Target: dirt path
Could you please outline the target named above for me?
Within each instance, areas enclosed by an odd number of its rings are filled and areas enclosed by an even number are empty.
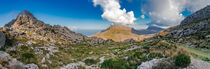
[[[210,60],[210,50],[205,50],[207,51],[196,49],[197,48],[192,48],[188,47],[185,45],[181,45],[179,46],[178,47],[178,48],[182,48],[191,53],[193,53],[200,56],[209,58]]]

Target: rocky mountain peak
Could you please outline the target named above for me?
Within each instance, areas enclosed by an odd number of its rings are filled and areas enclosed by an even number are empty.
[[[35,19],[35,17],[33,15],[33,14],[26,10],[24,10],[20,13],[19,14],[17,18],[34,18]]]
[[[42,22],[36,19],[33,15],[33,14],[26,10],[24,10],[18,14],[17,18],[13,20],[4,26],[12,27],[13,28],[17,28],[24,25],[26,26],[27,25],[33,25],[42,23]]]
[[[19,39],[26,38],[27,40],[31,40],[31,39],[35,40],[44,41],[52,44],[56,43],[61,44],[67,44],[80,43],[85,42],[91,44],[98,43],[102,43],[103,41],[102,39],[94,38],[88,38],[88,37],[81,34],[76,33],[72,31],[66,27],[63,27],[59,25],[55,25],[53,26],[49,24],[45,24],[45,23],[37,19],[33,16],[33,14],[26,10],[24,10],[18,15],[16,19],[13,20],[4,26],[2,30],[3,31],[7,33],[8,33],[9,36],[13,36],[15,38],[21,38]]]

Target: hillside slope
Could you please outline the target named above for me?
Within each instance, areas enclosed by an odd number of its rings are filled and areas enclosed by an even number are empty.
[[[110,39],[114,40],[112,41],[120,42],[131,39],[133,39],[137,41],[140,41],[146,38],[151,37],[149,36],[143,35],[139,35],[132,32],[136,29],[133,29],[133,28],[121,25],[112,25],[107,29],[94,35],[88,36],[91,37],[96,37],[101,38],[105,40]]]
[[[163,38],[173,42],[180,43],[188,45],[192,47],[199,48],[210,49],[210,6],[206,6],[206,7],[198,11],[187,17],[182,21],[180,25],[172,27],[164,31],[159,32],[156,36],[151,39],[158,38]]]
[[[88,37],[81,34],[76,33],[70,30],[66,27],[63,27],[59,25],[56,25],[52,26],[41,21],[37,19],[33,16],[33,14],[26,10],[24,10],[17,16],[18,17],[7,24],[2,28],[0,30],[2,30],[8,37],[12,37],[16,39],[20,39],[33,40],[45,42],[56,44],[66,44],[79,43],[86,42],[94,44],[95,43],[102,43],[103,41],[102,39],[94,38],[88,38]]]

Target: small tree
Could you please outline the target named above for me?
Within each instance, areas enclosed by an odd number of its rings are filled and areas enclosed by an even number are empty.
[[[190,56],[189,56],[185,54],[180,54],[176,56],[175,57],[175,64],[180,67],[187,67],[191,62]]]
[[[84,61],[86,65],[90,65],[95,64],[99,61],[92,59],[87,59]]]

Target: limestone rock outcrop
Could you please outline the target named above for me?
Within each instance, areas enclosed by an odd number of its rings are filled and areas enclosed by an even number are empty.
[[[6,38],[3,32],[0,31],[0,48],[5,45]]]

